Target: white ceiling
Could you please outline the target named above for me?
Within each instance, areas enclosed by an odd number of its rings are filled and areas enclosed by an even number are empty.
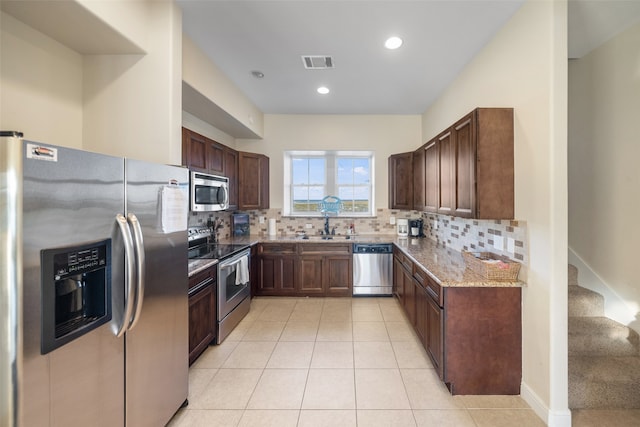
[[[377,1],[361,0],[283,0],[176,0],[183,10],[183,32],[266,114],[422,114],[466,65],[523,4],[524,0],[381,0]],[[570,57],[579,57],[628,26],[638,21],[640,14],[640,0],[570,0],[569,21]],[[335,68],[326,70],[306,70],[301,55],[328,55],[333,57]],[[386,50],[382,44],[391,34],[404,38],[404,45],[396,51]],[[316,88],[321,85],[329,86],[331,93],[323,96],[316,93]],[[252,76],[253,69],[264,73],[264,78],[258,79]]]

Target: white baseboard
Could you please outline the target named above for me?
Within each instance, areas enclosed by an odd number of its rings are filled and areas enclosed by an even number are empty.
[[[571,247],[568,251],[568,261],[578,269],[578,282],[581,287],[600,293],[604,298],[604,302],[605,316],[631,328],[640,334],[640,323],[636,317],[636,311],[624,300],[595,272],[591,268]]]
[[[521,383],[521,396],[538,416],[550,427],[571,427],[571,412],[569,409],[557,411],[551,411],[538,396],[526,383]]]

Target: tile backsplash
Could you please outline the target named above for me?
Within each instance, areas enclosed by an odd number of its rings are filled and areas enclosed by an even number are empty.
[[[486,251],[505,256],[526,266],[528,262],[527,231],[526,222],[517,220],[477,220],[413,211],[395,210],[380,208],[376,210],[376,217],[358,218],[330,218],[330,227],[336,227],[336,234],[345,234],[353,223],[356,234],[363,235],[386,234],[395,234],[397,226],[390,224],[390,217],[412,219],[423,218],[425,235],[438,243],[459,251]],[[284,236],[294,235],[298,231],[305,231],[309,234],[319,234],[324,225],[324,219],[315,217],[284,217],[280,209],[245,211],[249,216],[251,235],[266,235],[268,219],[276,218],[277,235]],[[216,212],[214,213],[190,213],[189,226],[205,226],[209,218],[222,220],[222,227],[218,230],[220,239],[230,238],[231,222],[231,212]],[[503,250],[496,248],[494,244],[501,237],[503,242]],[[508,252],[510,240],[513,244],[513,252]],[[261,216],[265,222],[260,223]],[[311,224],[311,228],[307,228],[307,224]]]

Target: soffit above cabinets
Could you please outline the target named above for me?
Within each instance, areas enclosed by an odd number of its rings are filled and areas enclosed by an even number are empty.
[[[220,130],[235,138],[248,139],[258,139],[263,138],[250,129],[191,86],[183,80],[182,85],[182,109],[187,112],[208,123]]]
[[[29,1],[1,0],[0,5],[1,10],[73,50],[83,55],[116,54],[144,54],[145,50],[109,25],[79,3],[75,1]]]

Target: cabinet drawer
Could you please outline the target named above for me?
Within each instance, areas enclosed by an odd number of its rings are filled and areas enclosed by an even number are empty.
[[[189,278],[189,291],[199,286],[205,282],[214,282],[217,278],[217,265],[195,274]]]
[[[443,293],[442,288],[435,280],[430,277],[426,277],[425,288],[427,293],[440,307],[444,307],[444,297]]]
[[[414,265],[412,261],[408,256],[403,253],[401,253],[399,257],[401,262],[406,269],[413,274]]]
[[[420,285],[424,288],[427,286],[428,276],[426,272],[420,267],[416,264],[414,264],[414,267],[413,276]]]
[[[296,254],[296,243],[261,243],[258,248],[258,254]]]
[[[299,246],[299,254],[350,254],[352,249],[352,244],[326,243],[300,243]]]

